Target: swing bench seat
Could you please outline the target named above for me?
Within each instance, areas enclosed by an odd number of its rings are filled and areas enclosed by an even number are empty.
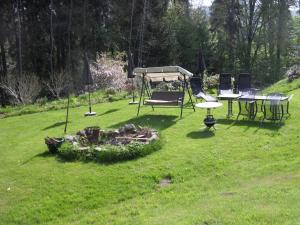
[[[181,105],[183,98],[183,92],[179,91],[156,91],[152,92],[151,98],[144,101],[144,105],[149,105],[153,106],[157,105],[164,106],[176,106]]]

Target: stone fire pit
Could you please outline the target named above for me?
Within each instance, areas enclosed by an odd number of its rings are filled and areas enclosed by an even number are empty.
[[[65,143],[61,145],[61,143],[57,144],[54,141],[58,139],[46,137],[45,142],[50,150],[53,154],[53,149],[57,147],[57,153],[64,158],[71,159],[87,158],[99,161],[115,161],[126,160],[145,155],[159,148],[158,139],[159,141],[159,135],[156,130],[148,127],[135,126],[134,124],[126,124],[118,129],[106,131],[97,126],[89,127],[77,132],[76,135],[67,135],[64,137]],[[54,146],[48,145],[52,143]],[[48,142],[50,138],[51,142]]]

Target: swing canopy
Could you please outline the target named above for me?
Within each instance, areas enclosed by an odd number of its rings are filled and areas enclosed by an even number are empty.
[[[143,77],[144,76],[148,79],[155,82],[164,81],[175,81],[179,79],[183,80],[185,75],[187,79],[187,77],[192,77],[193,75],[192,73],[181,67],[177,66],[165,66],[163,67],[156,67],[140,68],[136,68],[133,70],[133,74],[137,76]]]

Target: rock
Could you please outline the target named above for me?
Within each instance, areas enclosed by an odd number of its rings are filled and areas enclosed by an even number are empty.
[[[121,133],[117,130],[110,130],[112,131],[108,131],[106,134],[107,138],[110,139],[114,138],[120,134]]]
[[[65,135],[65,137],[64,137],[66,141],[72,142],[72,143],[76,141],[76,138],[74,136],[70,135]]]
[[[136,128],[134,124],[125,124],[124,127],[125,133],[135,133],[137,129]]]
[[[80,130],[82,131],[78,131],[76,134],[76,135],[81,136],[86,136],[86,134],[85,130]]]
[[[125,128],[124,127],[120,127],[118,130],[120,134],[124,134],[125,132]]]
[[[295,65],[291,67],[287,70],[286,74],[288,78],[288,82],[289,80],[290,82],[300,77],[300,67],[299,65]]]

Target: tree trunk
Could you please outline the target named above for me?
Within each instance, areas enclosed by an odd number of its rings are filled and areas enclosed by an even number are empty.
[[[4,43],[2,39],[0,39],[0,43],[1,59],[1,71],[2,69],[1,74],[2,78],[5,78],[7,75],[7,69],[6,54],[5,52]]]

